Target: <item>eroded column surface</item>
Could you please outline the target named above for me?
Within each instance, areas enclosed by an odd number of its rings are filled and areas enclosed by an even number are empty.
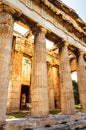
[[[72,84],[71,75],[69,62],[68,49],[66,45],[63,45],[62,49],[61,47],[60,50],[60,58],[59,56],[60,62],[60,80],[61,94],[61,107],[62,113],[66,114],[70,114],[75,113],[74,102],[73,88]]]
[[[54,89],[53,76],[53,72],[52,65],[48,64],[48,89],[49,95],[48,93],[49,97],[49,108],[50,110],[54,110],[55,108],[54,94]]]
[[[82,109],[83,112],[86,112],[86,69],[85,68],[83,54],[85,53],[82,52],[81,51],[77,61],[77,71],[78,81],[78,85],[80,100],[80,102]]]
[[[43,117],[48,116],[49,112],[48,95],[48,91],[47,76],[47,72],[46,57],[46,52],[45,37],[45,31],[46,33],[45,29],[41,28],[37,30],[35,35],[34,44],[34,51],[33,66],[32,78],[31,93],[32,109],[32,116],[35,117]]]
[[[0,13],[0,123],[1,123],[5,120],[6,108],[7,97],[8,91],[9,78],[10,66],[11,49],[12,45],[13,29],[13,19],[11,15],[4,12]]]
[[[57,108],[61,108],[61,104],[60,97],[61,93],[60,95],[60,83],[59,70],[59,66],[53,66],[53,79],[54,89],[55,103],[55,107]]]

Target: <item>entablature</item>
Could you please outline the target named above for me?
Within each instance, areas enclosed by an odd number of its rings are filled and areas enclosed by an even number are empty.
[[[15,10],[21,12],[18,14],[21,14],[14,19],[18,20],[19,19],[24,21],[26,20],[21,17],[25,16],[27,19],[27,23],[29,23],[29,19],[32,23],[32,27],[34,28],[34,23],[38,23],[45,28],[46,28],[49,33],[49,34],[51,34],[50,32],[58,37],[59,37],[63,40],[68,42],[69,44],[74,46],[80,49],[81,49],[86,52],[86,33],[83,29],[82,31],[80,26],[79,28],[81,29],[79,31],[78,28],[76,30],[74,26],[73,27],[73,23],[69,23],[67,20],[67,18],[65,22],[64,21],[64,17],[61,13],[60,11],[60,14],[56,14],[50,7],[47,7],[46,2],[47,0],[43,3],[43,1],[41,0],[31,1],[33,0],[16,0],[16,2],[11,0],[2,0],[2,3],[10,7]],[[58,10],[60,9],[55,8]],[[70,17],[69,15],[68,17]],[[51,37],[50,35],[49,36]]]

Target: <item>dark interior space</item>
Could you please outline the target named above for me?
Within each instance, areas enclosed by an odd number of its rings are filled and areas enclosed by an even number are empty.
[[[29,103],[30,90],[30,87],[26,85],[22,85],[21,87],[21,91],[20,104],[20,109],[26,109],[26,103]]]

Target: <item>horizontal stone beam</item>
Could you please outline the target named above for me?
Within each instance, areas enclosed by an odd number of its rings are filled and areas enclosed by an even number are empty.
[[[48,14],[47,11],[45,11],[43,7],[40,7],[34,4],[35,3],[31,0],[27,1],[28,0],[18,0],[14,1],[10,0],[2,0],[4,3],[9,5],[18,11],[19,11],[27,17],[33,21],[35,21],[35,22],[40,24],[42,26],[48,30],[52,32],[63,39],[65,41],[69,43],[69,44],[74,46],[85,52],[86,52],[86,43],[85,43],[77,37],[72,33],[68,32],[65,27],[64,27],[55,20],[57,19],[53,18],[53,16]]]

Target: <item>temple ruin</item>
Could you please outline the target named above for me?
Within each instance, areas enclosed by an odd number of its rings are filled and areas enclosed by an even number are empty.
[[[60,108],[63,114],[75,114],[75,105],[71,73],[75,71],[77,72],[78,86],[81,108],[82,106],[82,112],[86,112],[86,66],[86,25],[83,20],[79,17],[75,11],[67,6],[59,0],[0,0],[0,125],[5,121],[6,112],[13,112],[18,111],[22,109],[26,109],[26,104],[31,104],[31,117],[49,117],[49,111],[55,109]],[[21,31],[23,27],[23,32]]]

